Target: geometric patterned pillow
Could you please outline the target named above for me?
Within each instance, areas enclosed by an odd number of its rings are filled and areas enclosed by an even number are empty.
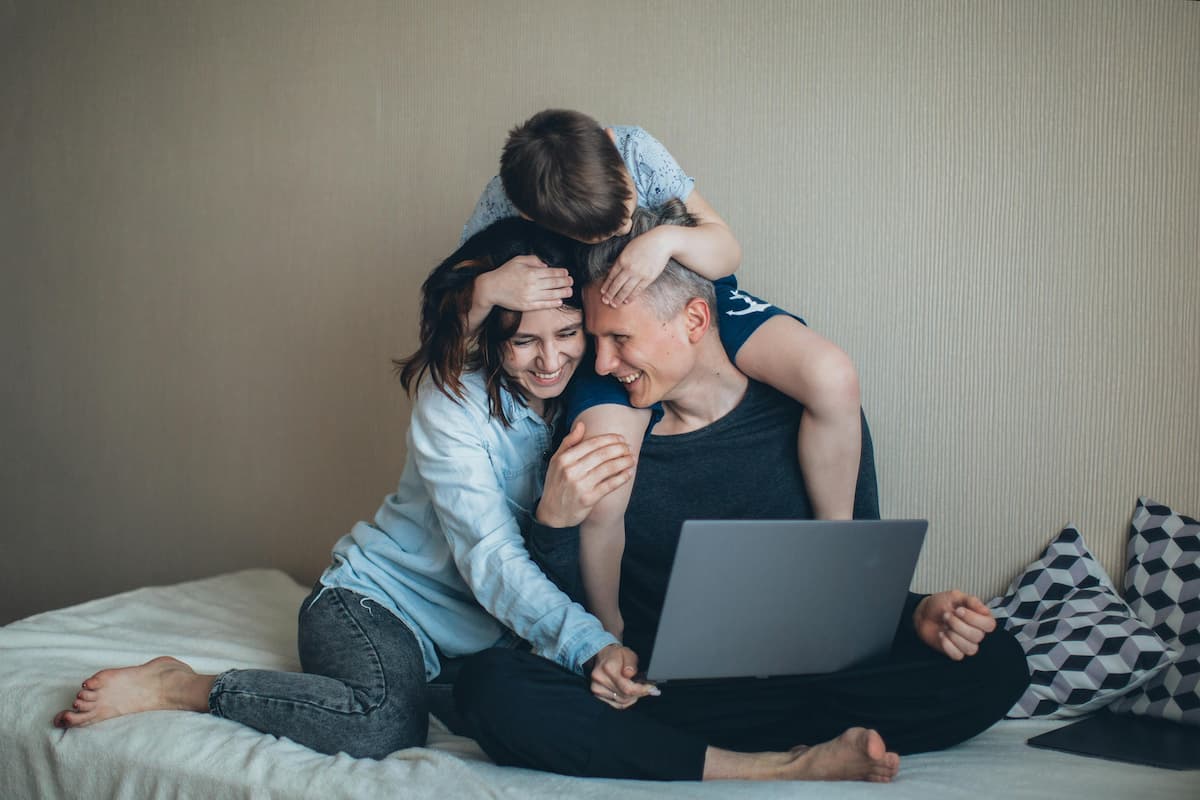
[[[1170,508],[1141,497],[1133,515],[1127,551],[1127,569],[1124,583],[1126,600],[1139,618],[1169,645],[1180,653],[1176,661],[1129,696],[1123,697],[1113,709],[1200,725],[1200,524],[1195,519],[1175,513]]]
[[[1070,717],[1093,711],[1141,685],[1173,660],[1175,654],[1122,601],[1107,574],[1088,551],[1078,531],[1069,525],[1056,536],[1040,557],[1013,581],[1004,595],[988,603],[997,618],[1018,640],[1026,652],[1031,679],[1030,686],[1009,712],[1008,717]]]

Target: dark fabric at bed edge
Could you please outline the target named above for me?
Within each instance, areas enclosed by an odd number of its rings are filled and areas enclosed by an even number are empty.
[[[1200,729],[1177,722],[1149,717],[1105,711],[1031,738],[1027,742],[1030,746],[1116,761],[1179,770],[1200,770]]]

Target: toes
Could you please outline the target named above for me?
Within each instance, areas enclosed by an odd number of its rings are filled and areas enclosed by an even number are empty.
[[[81,713],[73,711],[61,711],[56,716],[54,720],[54,725],[59,728],[69,728],[82,726],[87,724],[89,717],[86,713]]]
[[[73,707],[76,711],[85,713],[93,711],[97,704],[93,701],[89,701],[77,700],[73,705]]]
[[[83,701],[93,702],[99,698],[99,693],[95,691],[84,689],[77,694],[77,699]]]
[[[85,682],[84,688],[93,689],[97,689],[101,688],[114,676],[119,674],[120,670],[114,669],[106,669],[97,673]]]
[[[884,759],[887,754],[886,746],[881,736],[874,730],[862,729],[859,740],[869,758],[876,761]]]
[[[894,779],[896,772],[893,770],[877,767],[868,774],[867,780],[874,782],[889,782]]]
[[[91,724],[94,720],[93,714],[87,711],[82,711],[78,712],[68,712],[67,716],[67,720],[72,727],[82,727]]]
[[[897,754],[892,752],[888,752],[881,758],[876,761],[876,765],[874,770],[875,774],[884,776],[889,780],[895,777],[899,770],[900,760]]]

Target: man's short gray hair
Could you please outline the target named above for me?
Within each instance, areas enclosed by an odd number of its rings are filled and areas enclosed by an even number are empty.
[[[673,199],[654,209],[636,208],[632,217],[632,228],[628,234],[611,238],[587,249],[582,260],[587,285],[600,285],[606,279],[619,255],[633,238],[660,225],[678,225],[695,228],[697,221],[681,200]],[[656,280],[643,290],[643,296],[661,320],[670,319],[680,312],[691,299],[700,298],[708,304],[713,320],[717,319],[715,290],[711,282],[672,259]]]

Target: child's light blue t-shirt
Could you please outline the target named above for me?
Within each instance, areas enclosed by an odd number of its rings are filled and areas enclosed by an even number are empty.
[[[674,197],[685,201],[694,187],[694,179],[686,174],[662,144],[642,128],[634,126],[613,126],[616,147],[632,176],[637,194],[637,206],[655,207]],[[518,211],[505,192],[500,177],[496,176],[488,183],[462,233],[459,244],[498,220],[519,216]]]

